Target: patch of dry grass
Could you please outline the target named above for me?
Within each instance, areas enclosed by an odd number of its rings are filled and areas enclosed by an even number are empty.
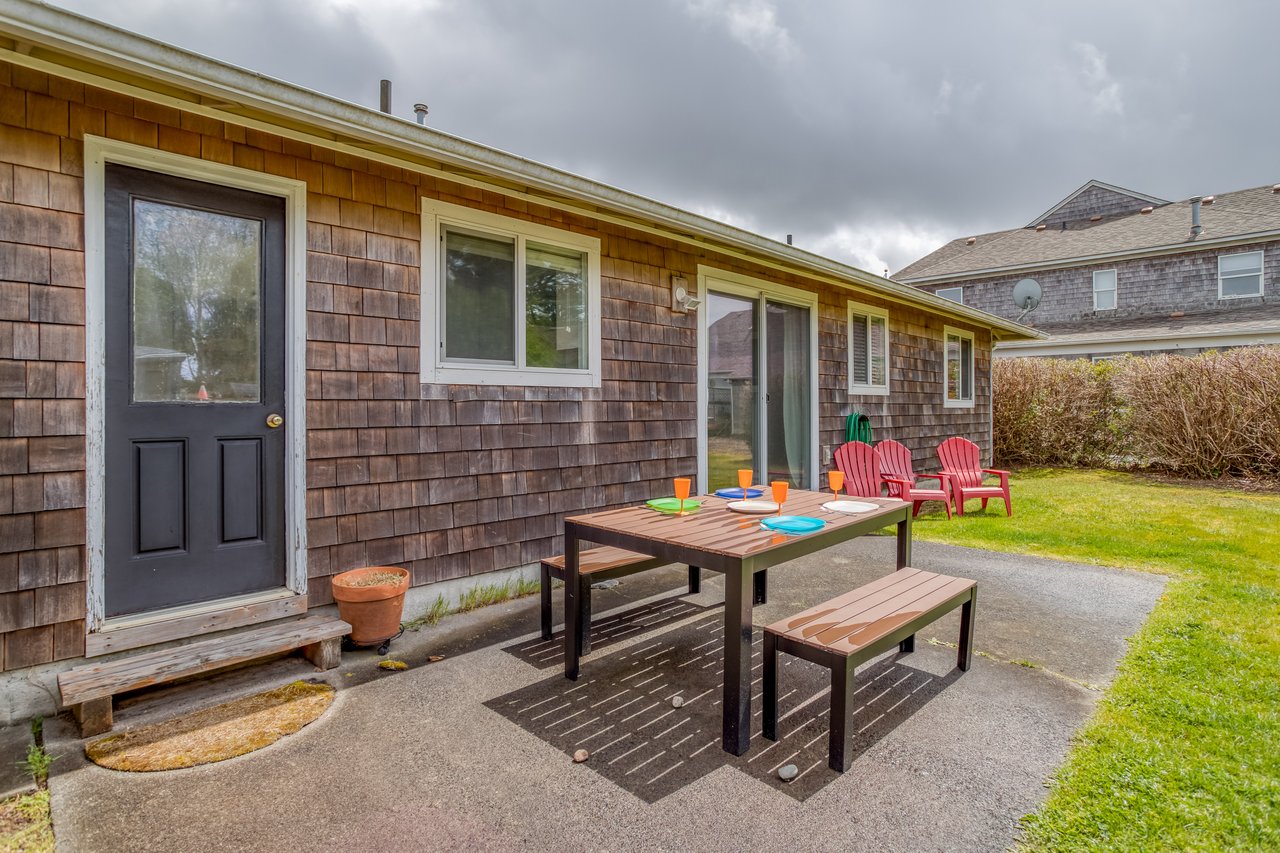
[[[299,730],[319,717],[333,701],[335,692],[331,685],[297,681],[283,687],[239,699],[173,719],[92,741],[84,747],[88,758],[101,766],[121,771],[148,772],[188,767],[225,760],[257,750]]]
[[[54,849],[54,837],[51,824],[49,794],[48,790],[40,790],[23,795],[0,802],[0,853],[51,853]]]

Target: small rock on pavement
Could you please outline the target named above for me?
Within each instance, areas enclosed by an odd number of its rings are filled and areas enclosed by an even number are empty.
[[[581,763],[586,762],[589,758],[589,752],[584,749],[579,749],[574,752],[573,759],[574,763]]]
[[[674,696],[671,701],[672,708],[680,708],[684,705],[684,701],[683,697],[679,696]]]
[[[788,764],[781,767],[778,771],[779,778],[784,781],[789,782],[795,779],[798,775],[798,767],[793,764]]]
[[[621,582],[617,579],[610,579],[592,584],[591,589],[609,589],[618,586]]]

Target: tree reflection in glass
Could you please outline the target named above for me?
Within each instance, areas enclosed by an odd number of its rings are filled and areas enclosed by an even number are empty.
[[[528,242],[526,248],[526,365],[530,367],[573,369],[586,369],[588,365],[586,334],[585,256],[581,252]]]
[[[133,204],[133,317],[134,401],[139,402],[165,402],[207,400],[214,402],[257,402],[260,398],[260,308],[262,223],[257,220],[136,199]]]

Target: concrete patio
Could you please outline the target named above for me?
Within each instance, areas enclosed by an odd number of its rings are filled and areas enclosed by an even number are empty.
[[[576,684],[562,678],[559,631],[550,644],[537,639],[537,600],[532,597],[453,617],[395,642],[392,654],[413,667],[403,674],[380,671],[371,652],[346,653],[343,667],[321,676],[295,658],[126,701],[116,710],[119,729],[299,677],[323,677],[340,688],[336,703],[321,720],[270,748],[219,764],[152,775],[117,773],[86,763],[67,720],[48,721],[45,740],[55,760],[51,785],[59,848],[78,851],[575,849],[797,849],[880,850],[1007,849],[1015,839],[1019,817],[1037,807],[1069,745],[1164,586],[1158,576],[916,542],[914,566],[978,580],[979,590],[974,667],[964,675],[954,668],[957,612],[921,633],[914,655],[887,654],[859,670],[853,767],[842,776],[826,769],[826,671],[792,658],[781,668],[781,742],[760,739],[757,693],[752,749],[739,759],[720,750],[721,586],[711,574],[697,597],[683,595],[683,567],[662,569],[595,593],[594,647]],[[893,566],[892,538],[865,538],[771,570],[769,603],[756,609],[757,627],[887,573]],[[800,767],[800,778],[784,784],[775,771],[788,762]],[[585,765],[570,760],[579,747],[592,751]]]

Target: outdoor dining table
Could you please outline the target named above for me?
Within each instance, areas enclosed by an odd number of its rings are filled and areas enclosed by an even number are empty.
[[[568,679],[578,678],[584,631],[579,616],[579,542],[613,546],[720,573],[725,575],[723,719],[723,749],[735,755],[745,754],[750,744],[752,605],[765,599],[766,569],[897,523],[897,569],[910,565],[912,504],[895,499],[856,498],[879,508],[861,513],[831,512],[821,506],[834,498],[831,493],[792,490],[783,506],[784,514],[816,517],[826,522],[820,531],[794,537],[761,529],[761,516],[736,513],[727,508],[728,500],[710,496],[695,497],[701,508],[683,515],[663,514],[642,505],[565,518],[565,674]]]

